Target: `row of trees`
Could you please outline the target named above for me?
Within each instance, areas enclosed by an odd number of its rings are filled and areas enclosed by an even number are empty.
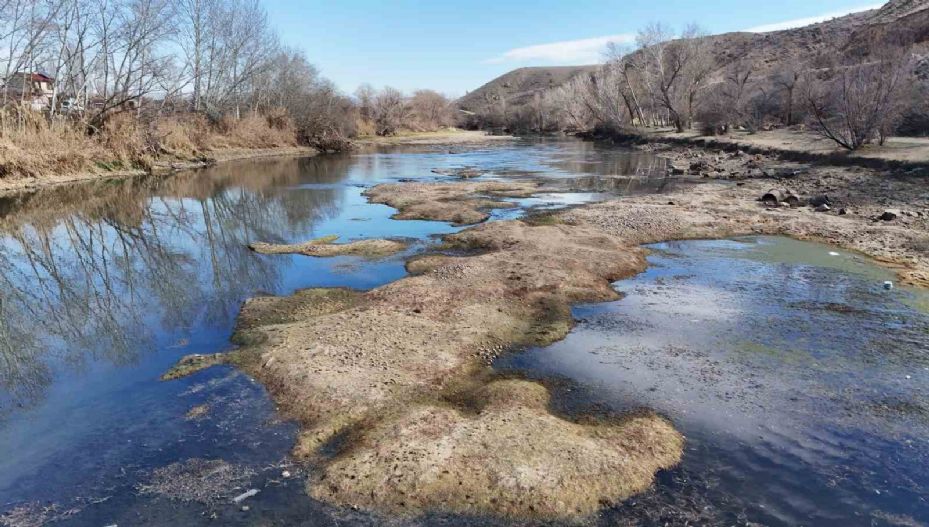
[[[753,132],[765,127],[806,124],[846,149],[856,149],[869,142],[882,141],[904,121],[918,127],[921,115],[926,115],[924,90],[914,73],[914,58],[902,37],[892,42],[885,39],[859,45],[853,55],[818,56],[804,63],[782,63],[776,71],[759,71],[757,65],[745,59],[723,64],[714,53],[712,42],[697,26],[688,26],[678,34],[658,23],[639,31],[636,49],[631,51],[610,45],[605,63],[596,74],[577,76],[565,84],[537,94],[522,108],[506,108],[505,100],[493,105],[477,120],[485,126],[503,126],[522,131],[586,130],[594,128],[615,131],[631,127],[672,127],[682,133],[698,124],[705,134],[723,133],[736,127]]]
[[[91,126],[101,126],[110,114],[126,109],[161,114],[183,111],[201,112],[214,118],[224,116],[241,117],[244,113],[263,112],[280,107],[286,108],[306,136],[323,137],[351,133],[352,120],[345,117],[345,108],[351,101],[337,92],[330,82],[322,78],[302,53],[282,46],[259,0],[0,0],[0,68],[6,80],[18,72],[42,72],[54,78],[50,114],[78,110]],[[5,82],[2,95],[10,102],[12,88]]]
[[[368,134],[383,135],[392,135],[401,130],[418,131],[432,131],[453,125],[454,115],[451,101],[443,95],[432,90],[418,90],[411,96],[407,96],[397,89],[387,86],[378,91],[368,84],[360,86],[355,94],[359,117],[359,129]]]

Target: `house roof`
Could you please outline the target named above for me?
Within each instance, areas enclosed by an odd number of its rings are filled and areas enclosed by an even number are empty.
[[[34,82],[53,82],[54,78],[42,73],[36,72],[17,72],[10,76],[15,77],[29,76],[29,79]]]

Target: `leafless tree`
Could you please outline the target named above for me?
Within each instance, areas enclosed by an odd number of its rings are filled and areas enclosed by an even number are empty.
[[[369,84],[362,84],[355,90],[355,99],[356,99],[361,119],[373,121],[374,115],[374,101],[376,97],[376,90]]]
[[[903,49],[894,50],[887,49],[852,63],[807,71],[805,82],[805,100],[809,108],[814,129],[843,148],[850,150],[856,150],[877,138],[882,141],[900,118],[899,101],[911,70],[912,60],[909,50]]]
[[[793,126],[796,122],[796,100],[799,87],[802,79],[805,65],[801,64],[787,64],[784,68],[775,75],[774,82],[775,87],[781,91],[783,100],[783,121],[786,126]]]
[[[429,131],[448,126],[452,123],[451,102],[447,97],[433,90],[419,90],[414,93],[409,102],[411,117],[415,121],[418,128]]]
[[[692,125],[699,95],[705,86],[713,69],[713,64],[702,31],[696,25],[690,25],[676,38],[668,28],[659,24],[653,24],[640,31],[637,40],[640,50],[640,55],[637,66],[645,82],[656,101],[665,111],[678,132],[683,132]]]
[[[392,135],[399,131],[407,120],[409,113],[409,108],[401,91],[391,87],[386,87],[377,94],[374,100],[373,108],[374,114],[374,121],[377,135]]]

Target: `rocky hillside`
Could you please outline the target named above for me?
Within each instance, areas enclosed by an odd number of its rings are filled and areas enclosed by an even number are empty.
[[[820,54],[843,54],[853,52],[861,43],[874,39],[893,39],[905,33],[916,39],[919,49],[929,50],[929,0],[892,0],[878,10],[867,11],[800,28],[764,33],[737,32],[706,37],[721,75],[726,69],[741,61],[749,61],[757,75],[764,76],[783,69],[789,65],[802,63]],[[521,68],[508,73],[486,84],[459,100],[459,107],[466,110],[478,111],[490,101],[505,97],[511,108],[526,103],[535,92],[543,88],[556,86],[580,73],[594,71],[597,65],[553,68]]]
[[[577,75],[595,71],[598,66],[594,65],[587,66],[541,67],[530,67],[517,69],[507,73],[491,81],[466,95],[458,100],[459,109],[478,112],[504,98],[509,106],[520,106],[529,102],[535,93],[561,85]]]

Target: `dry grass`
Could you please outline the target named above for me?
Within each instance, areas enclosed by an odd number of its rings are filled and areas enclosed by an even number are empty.
[[[7,106],[0,109],[0,179],[34,178],[39,179],[75,174],[100,173],[131,169],[149,169],[155,161],[166,158],[172,160],[192,160],[207,157],[212,152],[234,149],[261,149],[297,146],[296,131],[290,119],[283,112],[273,112],[268,115],[249,114],[239,120],[228,118],[213,124],[200,115],[181,115],[162,118],[152,122],[145,122],[132,113],[117,113],[109,117],[103,127],[88,134],[82,123],[62,119],[50,121],[43,115],[28,108]]]
[[[49,123],[41,114],[28,110],[11,107],[0,108],[0,178],[15,177],[31,177],[38,178],[55,173],[68,172],[78,172],[90,170],[96,161],[103,158],[103,148],[98,143],[89,141],[81,131],[69,123],[63,122]]]
[[[493,222],[445,238],[455,246],[484,247],[487,252],[469,257],[436,256],[417,260],[421,273],[364,293],[324,292],[245,303],[235,341],[259,344],[238,349],[237,365],[264,383],[283,413],[304,425],[294,450],[296,457],[317,462],[317,476],[309,481],[310,494],[327,502],[382,512],[415,515],[430,510],[537,520],[584,520],[601,507],[649,487],[656,471],[679,462],[683,439],[668,422],[655,414],[580,423],[551,413],[545,386],[527,381],[495,381],[486,375],[487,352],[511,347],[546,344],[565,336],[572,324],[571,303],[616,299],[611,281],[645,268],[644,252],[582,227],[563,225],[532,227],[520,222]],[[486,184],[431,185],[432,198],[455,196],[464,202],[490,191]],[[391,196],[406,207],[429,200],[428,189],[414,186],[411,200],[398,189]],[[495,193],[532,190],[499,185]],[[336,300],[318,310],[320,296]]]
[[[238,120],[229,117],[222,119],[205,140],[209,149],[215,150],[231,148],[268,148],[288,146],[293,146],[297,145],[295,128],[289,119],[279,114],[273,114],[266,116],[255,114],[250,114]]]
[[[78,513],[79,509],[74,508],[68,509],[64,509],[56,503],[44,504],[36,502],[32,502],[15,507],[3,513],[0,517],[0,526],[5,527],[33,527],[50,524],[59,521],[64,520]]]

